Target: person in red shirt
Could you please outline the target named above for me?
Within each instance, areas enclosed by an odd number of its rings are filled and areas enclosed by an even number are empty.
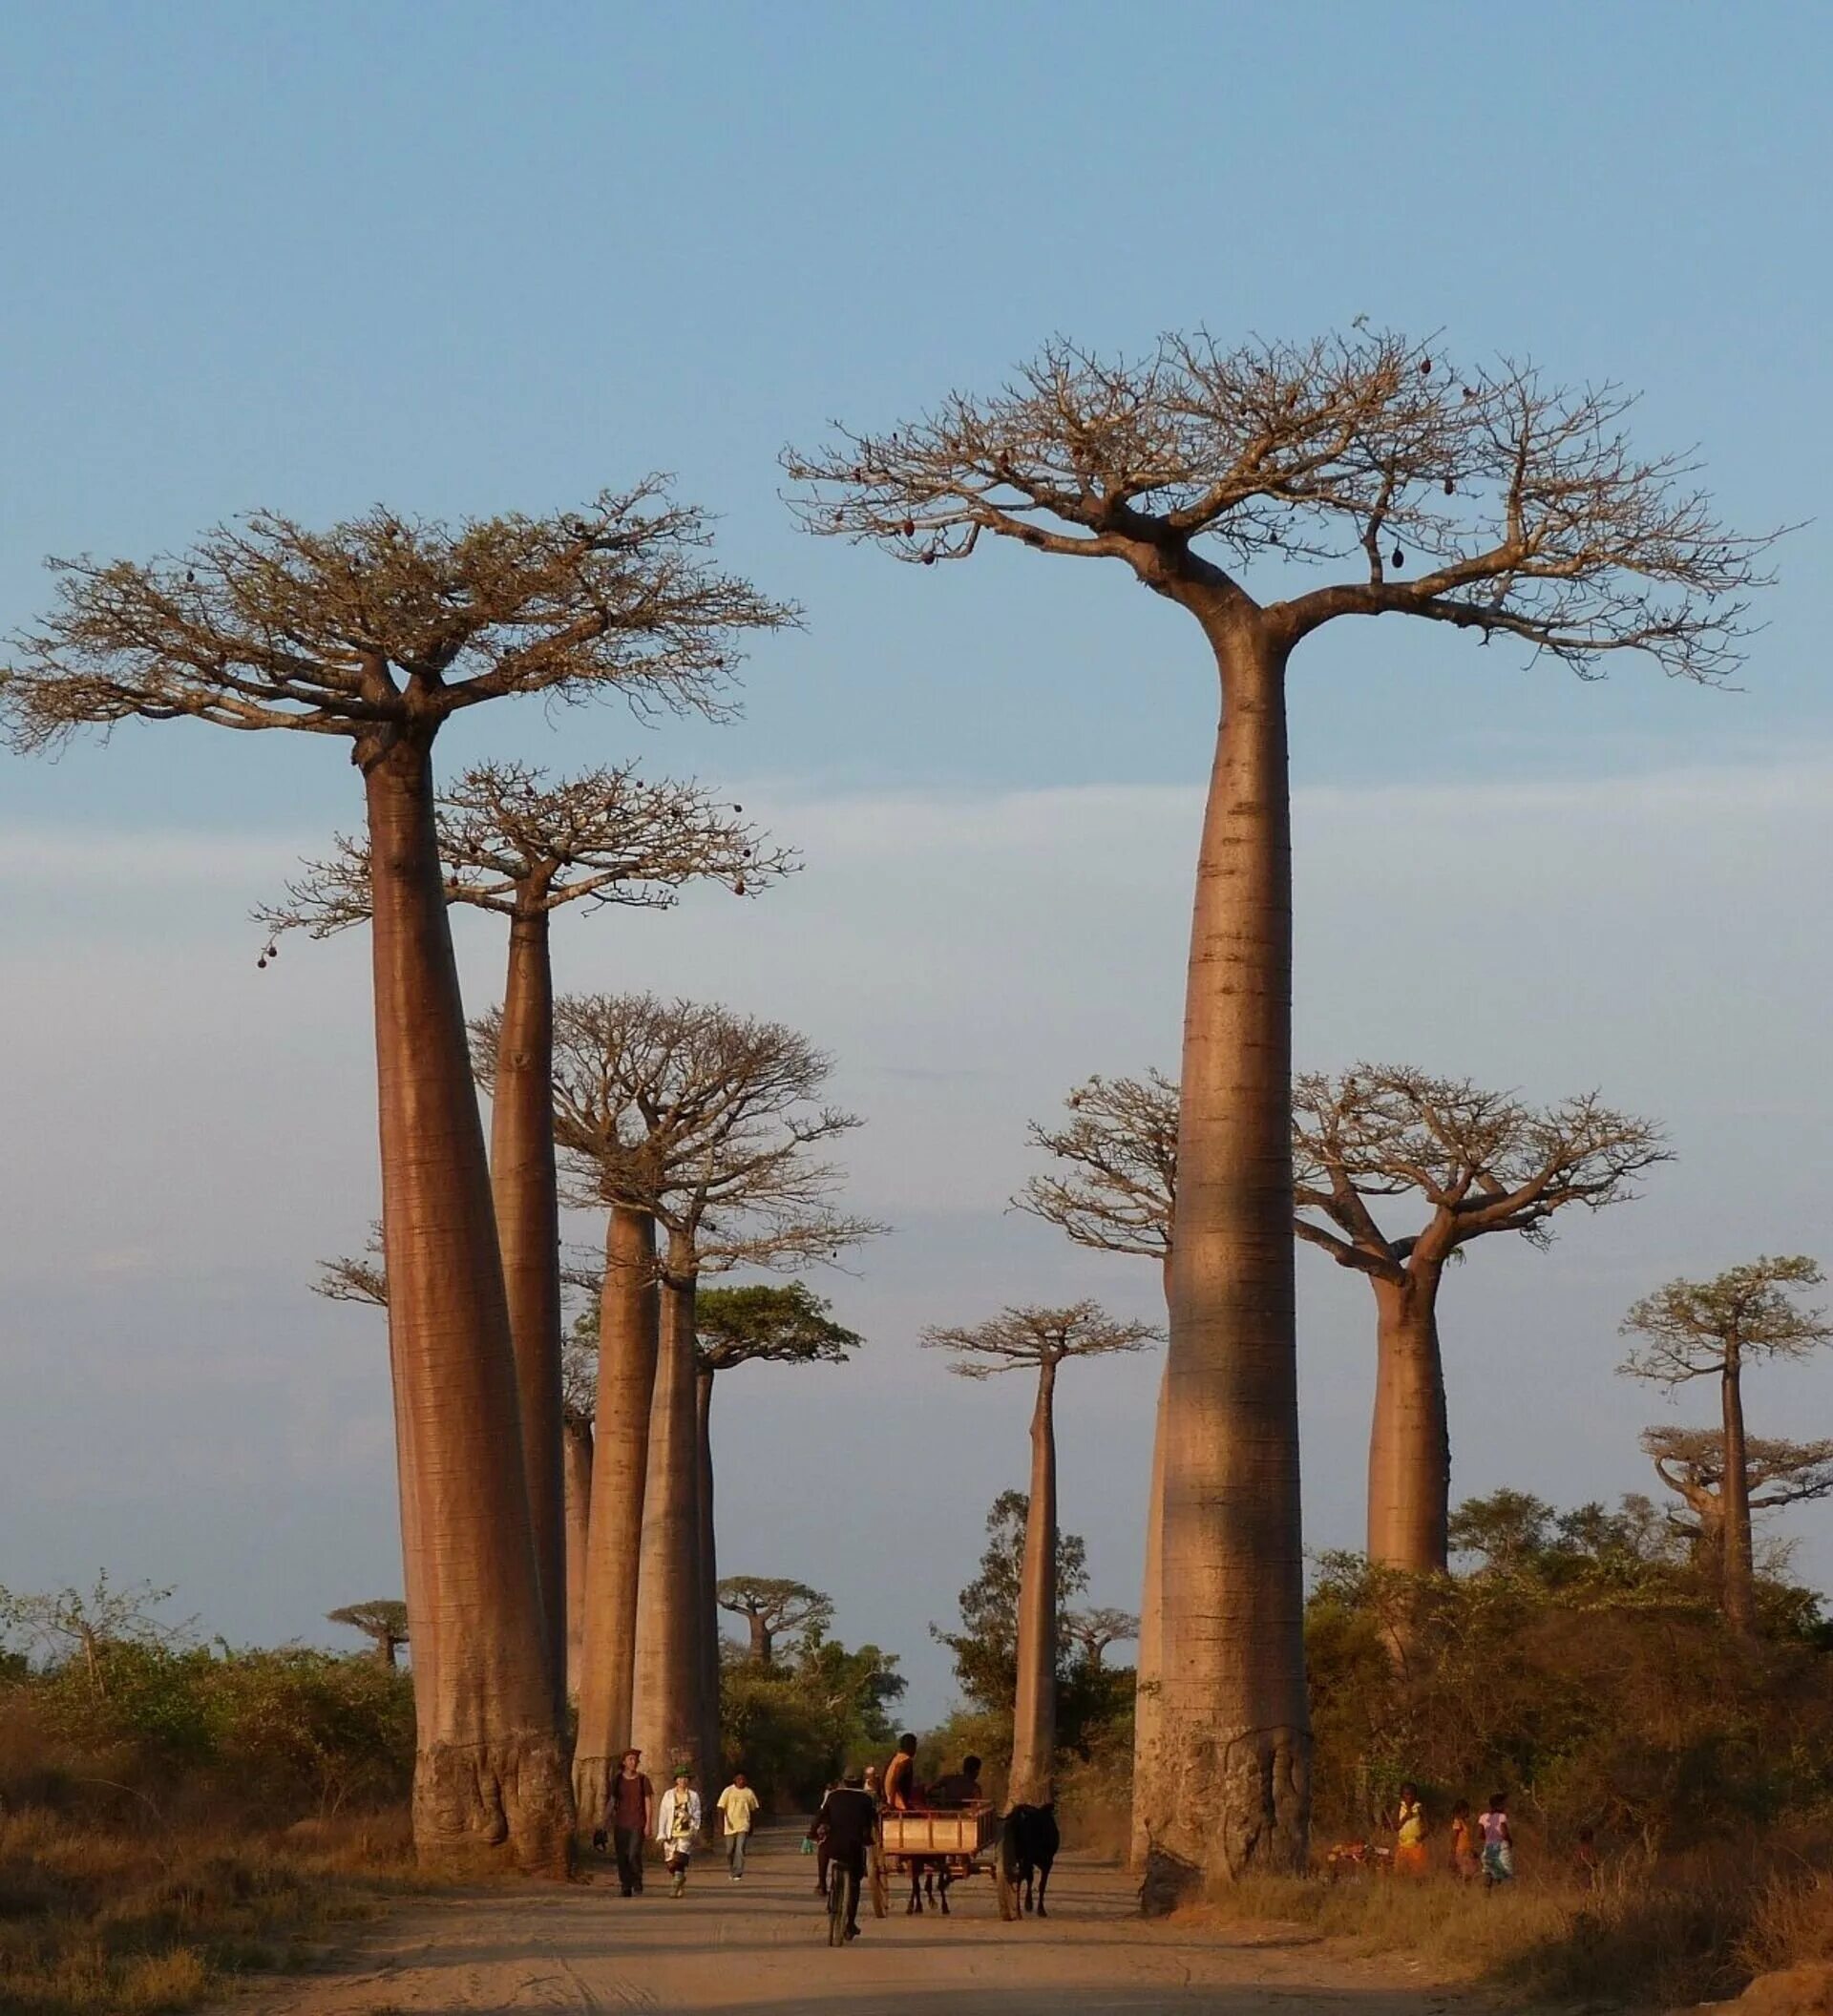
[[[641,1772],[641,1752],[635,1749],[625,1752],[619,1774],[612,1783],[612,1820],[617,1862],[622,1896],[627,1898],[643,1890],[643,1850],[653,1820],[653,1788],[650,1779]]]

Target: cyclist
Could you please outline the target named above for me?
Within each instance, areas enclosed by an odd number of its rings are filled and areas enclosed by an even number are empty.
[[[861,1887],[877,1822],[877,1806],[863,1789],[863,1774],[856,1769],[849,1772],[840,1787],[828,1793],[815,1824],[824,1840],[829,1856],[829,1882],[845,1882],[845,1936],[849,1941],[859,1936],[857,1917]]]

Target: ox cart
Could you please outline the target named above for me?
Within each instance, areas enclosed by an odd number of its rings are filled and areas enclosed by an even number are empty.
[[[986,1872],[994,1877],[1002,1920],[1012,1916],[1010,1887],[999,1851],[1001,1822],[990,1803],[980,1802],[959,1809],[885,1810],[880,1816],[877,1855],[874,1856],[871,1876],[872,1900],[875,1916],[884,1917],[889,1909],[889,1880],[891,1874],[910,1875],[914,1886],[926,1876],[941,1877],[940,1907],[947,1913],[947,1888],[954,1880]]]

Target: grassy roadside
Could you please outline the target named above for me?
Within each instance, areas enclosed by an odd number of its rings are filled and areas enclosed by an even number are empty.
[[[1267,1920],[1304,1924],[1370,1955],[1406,1953],[1444,1979],[1471,1983],[1522,2001],[1673,2006],[1736,1996],[1759,1973],[1833,1959],[1833,1880],[1810,1872],[1756,1881],[1702,1875],[1692,1880],[1615,1878],[1596,1891],[1527,1878],[1494,1893],[1448,1880],[1253,1878],[1190,1908],[1191,1919],[1210,1923]]]
[[[388,1898],[428,1887],[413,1874],[405,1814],[304,1824],[277,1833],[197,1823],[175,1827],[97,1821],[30,1809],[0,1817],[0,2009],[16,2016],[118,2016],[189,2008],[253,1973],[297,1970],[311,1964],[326,1935],[377,1912]]]

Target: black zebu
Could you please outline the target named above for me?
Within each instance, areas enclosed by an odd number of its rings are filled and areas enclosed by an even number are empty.
[[[1004,1889],[1009,1887],[1013,1900],[1013,1919],[1034,1910],[1040,1919],[1047,1916],[1045,1898],[1050,1872],[1062,1841],[1053,1803],[1042,1805],[1016,1804],[1003,1817],[998,1850]]]

